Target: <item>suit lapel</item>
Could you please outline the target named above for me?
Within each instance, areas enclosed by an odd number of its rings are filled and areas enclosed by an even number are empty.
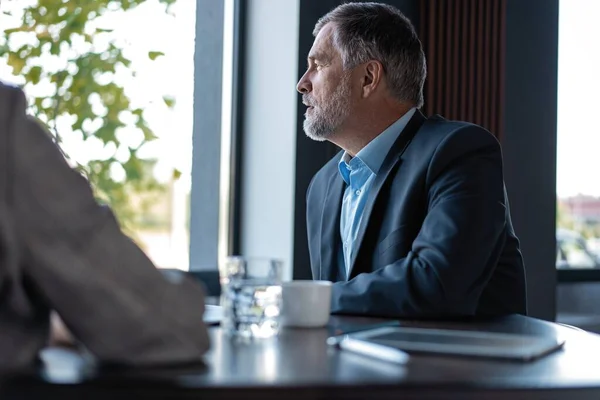
[[[338,268],[337,253],[340,243],[340,235],[339,231],[342,196],[344,186],[344,182],[337,169],[330,175],[327,193],[324,203],[323,212],[321,216],[321,255],[319,275],[320,279],[330,280],[334,280],[334,268]]]
[[[349,270],[348,279],[351,279],[357,256],[360,250],[373,208],[379,193],[391,172],[396,166],[400,167],[402,154],[408,146],[416,133],[420,128],[426,119],[421,112],[417,110],[389,151],[380,170],[377,174],[369,193],[361,219],[356,241],[353,245],[354,250],[352,255],[351,266]]]

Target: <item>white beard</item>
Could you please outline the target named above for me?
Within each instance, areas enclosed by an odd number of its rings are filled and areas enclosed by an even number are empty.
[[[350,96],[351,92],[350,83],[350,74],[346,73],[342,78],[339,84],[331,96],[329,100],[320,105],[309,102],[313,107],[312,112],[307,114],[303,124],[303,128],[307,136],[311,139],[317,141],[325,141],[336,132],[350,113]]]

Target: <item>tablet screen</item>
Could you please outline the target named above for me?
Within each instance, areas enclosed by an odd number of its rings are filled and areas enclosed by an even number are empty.
[[[495,335],[477,336],[470,335],[466,336],[461,332],[451,335],[432,332],[409,332],[395,331],[397,332],[386,333],[371,337],[370,340],[384,344],[393,344],[396,342],[417,342],[425,344],[461,345],[472,346],[506,346],[525,345],[534,342],[536,338],[525,338],[521,336],[507,337]]]
[[[348,334],[345,338],[348,342],[357,341],[408,351],[445,354],[501,358],[507,359],[530,360],[548,353],[561,347],[565,342],[555,337],[486,332],[396,327],[389,327]]]

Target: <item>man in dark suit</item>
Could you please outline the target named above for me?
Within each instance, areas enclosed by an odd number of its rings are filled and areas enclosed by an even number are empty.
[[[36,362],[39,350],[48,343],[51,328],[50,311],[57,312],[75,337],[101,361],[133,365],[148,365],[160,363],[201,361],[209,345],[207,330],[203,322],[204,296],[201,287],[182,276],[166,276],[160,273],[142,251],[121,230],[111,211],[95,201],[89,184],[81,175],[70,168],[47,132],[25,113],[26,102],[21,90],[0,83],[0,355],[0,372],[31,366]],[[54,319],[52,326],[63,326]]]
[[[378,3],[348,3],[338,7],[320,19],[314,30],[315,40],[308,56],[308,69],[297,85],[306,106],[305,133],[314,140],[328,140],[343,149],[314,176],[307,193],[307,216],[309,248],[313,278],[333,281],[332,312],[407,317],[459,317],[527,312],[524,267],[518,240],[513,229],[504,185],[501,149],[495,137],[481,127],[463,122],[448,121],[438,116],[426,118],[419,110],[423,103],[423,86],[426,74],[426,63],[421,44],[409,20],[398,9]]]

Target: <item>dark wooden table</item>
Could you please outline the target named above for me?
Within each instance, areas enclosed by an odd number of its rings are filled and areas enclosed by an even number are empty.
[[[564,349],[530,363],[438,356],[412,355],[408,364],[401,366],[330,348],[326,344],[326,337],[339,330],[353,330],[387,322],[383,320],[360,318],[333,318],[328,329],[304,330],[284,330],[278,338],[248,343],[236,341],[224,336],[219,328],[211,328],[212,349],[206,357],[206,365],[138,370],[86,370],[77,365],[77,357],[55,354],[48,357],[46,367],[36,374],[5,379],[0,388],[1,398],[79,398],[84,399],[107,398],[170,398],[270,399],[274,398],[323,399],[393,398],[414,399],[458,398],[465,399],[600,399],[600,336],[568,327],[520,316],[512,316],[492,320],[473,322],[426,322],[402,321],[400,325],[559,336],[567,339]]]

